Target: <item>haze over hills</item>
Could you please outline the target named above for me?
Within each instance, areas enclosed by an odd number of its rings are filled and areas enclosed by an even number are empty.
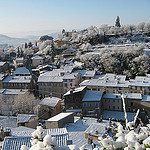
[[[1,34],[0,35],[0,44],[4,44],[13,45],[20,45],[24,43],[24,42],[28,42],[30,40],[23,38],[17,38],[11,37]]]
[[[56,31],[58,32],[54,31],[54,32],[47,30],[49,31],[36,31],[32,32],[20,33],[12,33],[0,34],[0,44],[6,44],[11,45],[18,46],[26,42],[38,40],[40,37],[40,36],[44,35],[48,35],[54,37],[54,38],[58,36],[57,35],[61,32]]]

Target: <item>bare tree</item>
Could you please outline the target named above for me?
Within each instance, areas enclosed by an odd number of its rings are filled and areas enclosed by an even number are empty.
[[[16,113],[33,113],[33,108],[35,104],[34,103],[35,99],[36,100],[33,94],[28,92],[27,93],[18,95],[15,100],[14,104],[14,108],[16,111]]]

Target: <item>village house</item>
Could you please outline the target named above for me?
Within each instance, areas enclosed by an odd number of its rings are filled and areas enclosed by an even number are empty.
[[[32,62],[32,66],[35,67],[36,67],[41,64],[43,64],[44,58],[40,56],[35,56],[31,58]]]
[[[84,81],[85,80],[94,79],[96,75],[96,71],[94,70],[74,70],[74,73],[78,73],[82,74],[82,80]]]
[[[15,68],[22,67],[24,67],[25,63],[25,61],[23,57],[19,58],[15,58],[13,61],[13,65],[14,63]]]
[[[63,97],[65,105],[66,110],[67,109],[71,108],[75,109],[79,109],[80,108],[81,110],[82,106],[82,101],[84,94],[86,90],[86,86],[77,88],[73,89],[75,88],[70,89],[67,93],[65,93]]]
[[[134,79],[126,80],[126,76],[124,75],[106,74],[105,75],[98,78],[99,79],[94,79],[86,80],[81,83],[80,82],[80,86],[87,86],[87,88],[91,90],[102,91],[106,91],[106,93],[136,93],[140,93],[144,95],[149,95],[150,93],[150,77],[148,75],[144,77],[138,77],[138,76]]]
[[[33,87],[33,86],[32,82],[33,84],[32,77],[33,76],[20,76],[8,75],[2,82],[3,85],[1,86],[5,89],[29,89]]]
[[[74,57],[75,57],[75,56],[77,52],[77,50],[69,47],[70,48],[65,49],[62,53],[63,58]]]
[[[3,86],[1,86],[5,89],[28,89],[33,88],[34,84],[33,86],[33,79],[31,75],[31,74],[27,68],[24,67],[20,67],[16,69],[13,74],[10,74],[6,77],[5,78],[2,82]]]
[[[102,107],[102,100],[104,93],[103,91],[96,91],[86,90],[86,91],[82,100],[82,111],[84,116],[91,116],[100,117],[100,114],[101,116],[103,110]]]
[[[62,98],[63,94],[65,93],[73,87],[77,87],[81,81],[82,77],[81,78],[81,74],[77,73],[72,73],[72,66],[68,68],[66,67],[62,69],[55,69],[51,71],[41,74],[38,79],[38,83],[39,93],[42,97],[51,96]]]
[[[9,63],[5,62],[0,62],[0,73],[8,73],[10,68],[9,67]]]
[[[38,116],[33,114],[18,114],[17,117],[17,126],[23,126],[31,128],[35,128],[34,129],[37,127],[38,123]]]
[[[2,74],[0,72],[0,89],[4,88],[3,87],[3,82],[2,84],[3,81],[7,76],[8,75]]]
[[[47,120],[46,121],[46,129],[60,128],[64,127],[65,124],[70,123],[74,123],[74,114],[72,113],[61,113]]]
[[[110,110],[119,111],[123,111],[123,108],[121,96],[120,94],[109,93],[105,93],[103,97],[103,110]]]
[[[30,76],[31,74],[29,70],[25,67],[18,67],[13,73],[13,75],[18,76]]]
[[[60,47],[66,44],[67,46],[69,43],[69,41],[67,40],[60,39],[56,39],[54,42],[57,44],[58,48],[62,48]]]
[[[39,113],[38,115],[40,119],[44,119],[45,120],[51,117],[56,115],[57,114],[61,112],[61,99],[56,97],[47,97],[43,99],[40,103]]]

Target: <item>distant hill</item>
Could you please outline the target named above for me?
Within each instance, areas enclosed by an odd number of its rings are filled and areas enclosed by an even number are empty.
[[[21,38],[17,38],[11,37],[1,34],[0,35],[0,44],[4,44],[13,45],[15,46],[20,45],[24,43],[30,41],[27,39]]]

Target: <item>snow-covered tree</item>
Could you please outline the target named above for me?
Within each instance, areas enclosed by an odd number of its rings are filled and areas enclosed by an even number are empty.
[[[142,32],[144,31],[145,26],[145,22],[141,22],[137,25],[137,29]]]

